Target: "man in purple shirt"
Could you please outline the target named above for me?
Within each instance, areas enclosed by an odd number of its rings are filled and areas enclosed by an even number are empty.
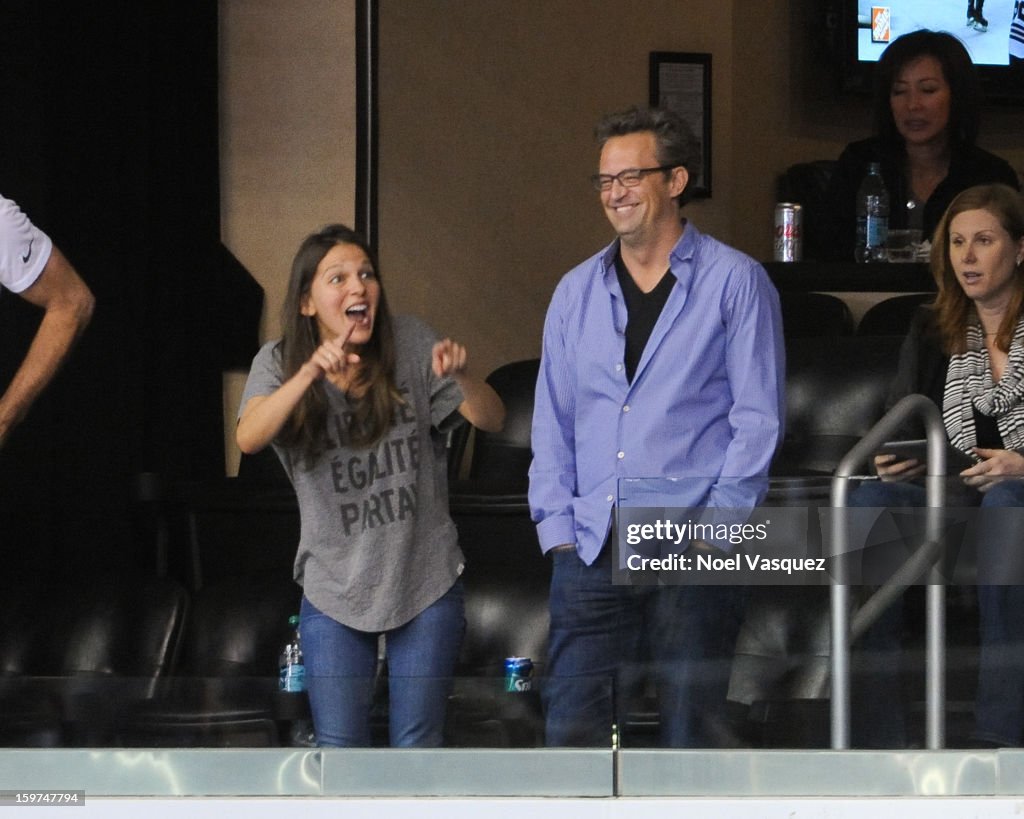
[[[763,499],[769,465],[782,433],[784,358],[778,297],[762,267],[747,256],[703,234],[679,215],[689,180],[698,176],[698,151],[687,126],[671,111],[633,109],[604,118],[595,131],[601,148],[599,171],[592,179],[618,240],[569,272],[558,285],[547,315],[532,431],[534,458],[530,472],[530,504],[543,552],[552,552],[551,625],[545,705],[549,746],[606,747],[630,702],[630,684],[649,668],[657,682],[663,743],[674,748],[718,744],[715,733],[725,701],[729,664],[742,612],[742,589],[728,586],[629,585],[612,583],[611,525],[619,478],[682,477],[679,506],[749,511]],[[690,549],[715,549],[702,541]]]

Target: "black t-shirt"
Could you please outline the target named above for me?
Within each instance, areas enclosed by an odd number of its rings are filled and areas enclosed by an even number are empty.
[[[647,342],[661,312],[676,281],[676,277],[668,270],[653,290],[645,294],[636,284],[622,260],[621,253],[617,253],[615,260],[616,274],[625,299],[628,317],[625,335],[626,339],[624,359],[628,381],[631,383]]]

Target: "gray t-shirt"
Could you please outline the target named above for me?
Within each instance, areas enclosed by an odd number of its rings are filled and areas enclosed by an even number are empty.
[[[396,385],[406,404],[395,407],[395,423],[381,441],[369,448],[353,448],[345,443],[348,401],[344,393],[325,380],[324,385],[328,400],[328,445],[310,469],[299,452],[273,444],[296,490],[301,518],[301,532],[295,564],[295,579],[303,586],[305,595],[317,608],[347,626],[372,633],[404,625],[448,591],[462,571],[464,558],[457,544],[456,529],[448,513],[446,431],[460,416],[453,416],[464,396],[452,378],[437,378],[431,367],[431,349],[437,337],[426,324],[412,316],[396,316],[393,321],[396,350]],[[254,359],[241,402],[242,409],[251,397],[270,394],[283,383],[277,341],[265,343]]]

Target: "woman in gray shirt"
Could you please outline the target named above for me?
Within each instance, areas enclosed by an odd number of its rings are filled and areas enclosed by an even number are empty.
[[[236,436],[241,451],[252,453],[272,444],[294,486],[300,507],[301,529],[294,576],[303,587],[301,628],[311,706],[319,745],[353,747],[370,745],[369,718],[380,636],[385,634],[389,679],[390,742],[395,746],[440,746],[446,702],[464,628],[461,574],[464,562],[447,506],[445,435],[462,418],[487,431],[501,430],[505,408],[491,387],[467,371],[465,348],[449,339],[441,340],[418,318],[390,315],[373,252],[359,235],[342,225],[331,225],[306,238],[295,257],[283,312],[283,338],[264,345],[255,358],[243,396]]]

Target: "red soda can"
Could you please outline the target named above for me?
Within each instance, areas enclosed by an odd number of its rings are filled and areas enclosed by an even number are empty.
[[[775,205],[774,218],[774,260],[781,262],[796,262],[802,260],[802,205],[795,203],[779,203]]]

